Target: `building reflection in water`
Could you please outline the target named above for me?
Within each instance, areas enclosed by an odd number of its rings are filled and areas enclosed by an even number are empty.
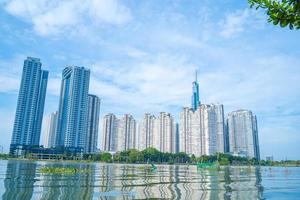
[[[224,194],[224,199],[264,199],[263,195],[263,191],[264,189],[262,185],[261,168],[259,167],[252,167],[248,166],[250,167],[226,167],[224,170],[224,187],[226,192]]]
[[[80,169],[87,169],[89,173],[67,174],[66,175],[60,174],[40,174],[41,181],[40,185],[42,188],[41,194],[38,199],[46,200],[51,199],[84,199],[86,200],[93,199],[94,186],[95,178],[95,166],[88,164],[78,164],[71,166]],[[57,167],[56,164],[50,164],[52,165],[47,164],[47,167]],[[62,166],[67,168],[70,164]],[[62,167],[60,163],[59,167]]]
[[[259,199],[263,199],[263,187],[261,184],[261,172],[260,167],[226,167],[219,170],[207,170],[197,171],[194,166],[159,166],[156,174],[144,176],[143,185],[144,186],[140,187],[137,179],[129,184],[134,184],[137,186],[131,188],[136,191],[136,198],[152,198],[185,199]],[[128,185],[128,182],[123,182],[123,184]]]
[[[95,172],[93,165],[76,165],[76,168],[84,168],[89,170],[89,173],[85,173],[72,175],[50,174],[43,174],[39,172],[38,168],[44,165],[38,165],[34,162],[18,161],[8,161],[6,175],[6,177],[4,181],[5,191],[1,199],[13,200],[42,199],[85,199],[92,199],[93,195]],[[57,164],[47,163],[47,167],[55,166],[57,165],[62,167],[62,164]],[[67,167],[65,164],[63,167]]]
[[[7,165],[6,176],[4,183],[5,191],[1,199],[45,199],[105,199],[145,199],[149,198],[174,199],[263,199],[263,188],[262,184],[261,171],[259,167],[226,167],[219,170],[197,170],[196,166],[178,165],[158,165],[156,171],[152,171],[148,165],[95,164],[77,164],[63,163],[12,161],[8,161]],[[88,169],[90,173],[83,173],[67,175],[55,174],[43,174],[38,171],[42,166],[53,167],[72,167]]]
[[[32,198],[35,179],[36,169],[36,164],[32,162],[20,161],[8,161],[7,164],[6,176],[4,182],[5,191],[1,198],[4,200],[28,200]]]

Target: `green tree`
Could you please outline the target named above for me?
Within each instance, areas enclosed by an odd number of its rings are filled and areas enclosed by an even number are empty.
[[[131,149],[130,151],[129,149],[129,154],[128,158],[129,157],[128,161],[131,163],[136,163],[141,161],[142,153],[135,149]]]
[[[220,165],[229,165],[230,163],[228,158],[224,157],[222,157],[219,162]]]
[[[112,158],[112,155],[110,153],[106,152],[104,153],[102,153],[101,156],[101,161],[106,162],[111,162]]]
[[[149,162],[147,161],[154,162],[160,162],[161,160],[161,152],[154,148],[150,148],[152,147],[148,148],[147,148],[142,151],[143,156],[144,158],[144,162]]]
[[[297,28],[295,29],[300,29],[300,0],[248,0],[249,3],[251,8],[254,7],[257,9],[262,9],[266,10],[267,15],[269,16],[268,21],[271,22],[275,25],[279,25],[283,27],[289,26],[290,29]]]

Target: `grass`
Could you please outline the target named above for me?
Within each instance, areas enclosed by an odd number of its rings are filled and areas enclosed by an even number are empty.
[[[42,169],[41,167],[39,171],[42,173],[59,174],[71,174],[84,173],[88,173],[91,171],[87,169],[79,169],[71,167],[43,167]]]

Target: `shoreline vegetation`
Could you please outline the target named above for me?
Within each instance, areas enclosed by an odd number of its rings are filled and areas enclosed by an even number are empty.
[[[229,154],[219,153],[209,156],[203,156],[197,157],[194,155],[189,155],[183,152],[175,153],[167,153],[161,152],[154,148],[147,148],[146,150],[140,151],[134,149],[118,152],[112,154],[107,152],[103,152],[91,154],[83,154],[82,159],[75,159],[71,156],[64,156],[64,159],[55,159],[53,160],[32,158],[34,157],[29,153],[24,156],[24,158],[13,157],[8,154],[0,154],[0,159],[9,160],[26,160],[59,161],[82,162],[93,162],[114,163],[137,164],[152,164],[150,163],[159,164],[178,164],[193,165],[197,165],[197,163],[213,163],[217,162],[221,166],[229,166],[227,165],[236,166],[270,166],[293,167],[300,167],[300,160],[284,160],[278,161],[262,160],[258,161],[254,158],[249,159],[245,157],[233,156]]]
[[[69,174],[86,173],[90,173],[90,170],[88,169],[79,169],[72,167],[43,167],[39,169],[40,172],[46,174]]]

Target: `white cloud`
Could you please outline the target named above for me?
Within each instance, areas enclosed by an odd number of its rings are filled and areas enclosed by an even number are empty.
[[[90,15],[94,20],[102,22],[106,22],[112,24],[123,24],[129,22],[132,18],[130,11],[126,6],[122,5],[119,1],[115,0],[91,0],[88,6]]]
[[[221,28],[220,35],[225,38],[229,38],[234,37],[245,31],[246,29],[257,28],[261,27],[263,23],[262,19],[258,12],[253,11],[248,9],[243,9],[245,10],[238,10],[232,13],[225,15],[225,19],[220,22],[219,24]]]
[[[9,60],[2,60],[4,59],[0,58],[0,92],[16,92],[19,90],[20,82],[20,76],[22,72],[22,67],[23,61],[25,57],[24,55],[18,55],[13,58]]]
[[[0,74],[0,92],[7,92],[16,91],[14,92],[18,91],[20,82],[18,78],[13,76],[8,75],[4,75]]]
[[[119,106],[117,107],[111,107],[112,111],[119,112],[117,109],[121,108],[122,110],[127,109],[127,112],[132,112],[132,109],[139,108],[139,116],[144,112],[155,112],[164,111],[159,109],[168,108],[172,106],[180,106],[190,94],[190,88],[193,77],[193,73],[196,67],[187,61],[184,57],[168,56],[159,56],[148,62],[143,61],[129,66],[124,66],[121,68],[106,66],[102,64],[93,64],[91,68],[92,75],[90,91],[94,92],[105,99],[104,103],[108,102],[111,104]]]
[[[49,94],[58,96],[60,94],[60,90],[61,78],[51,78],[51,76],[48,80],[47,89],[47,91]]]
[[[92,0],[80,1],[82,0],[67,1],[53,0],[55,1],[41,0],[12,0],[5,3],[5,8],[7,12],[33,24],[34,30],[39,34],[44,36],[51,35],[56,35],[60,33],[69,34],[69,32],[73,32],[80,31],[81,28],[86,26],[104,23],[115,25],[120,25],[125,24],[130,21],[132,17],[129,9],[123,5],[117,0]]]

